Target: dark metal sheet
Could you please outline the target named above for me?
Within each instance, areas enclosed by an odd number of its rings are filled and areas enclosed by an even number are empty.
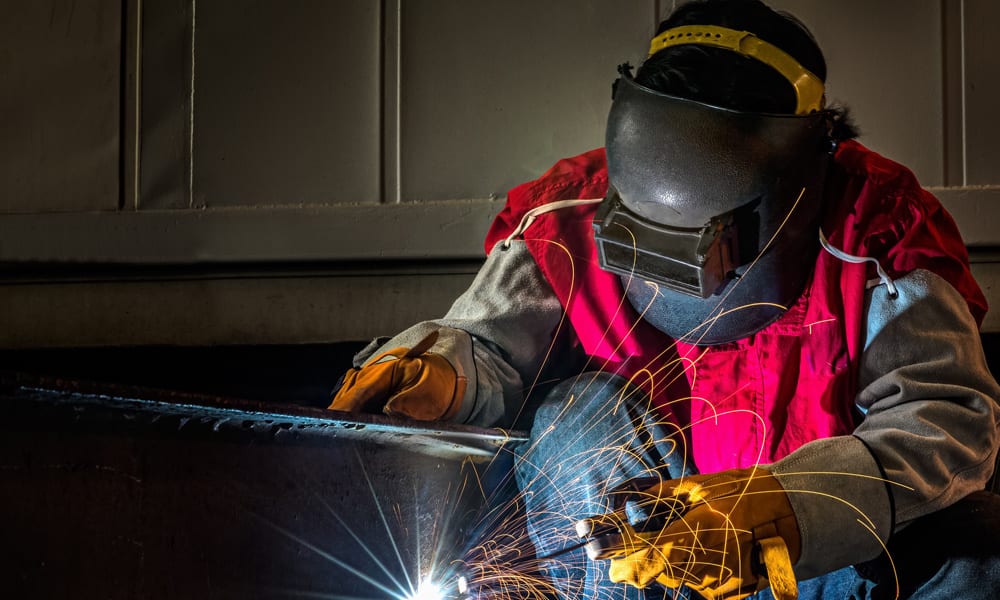
[[[13,597],[137,598],[285,598],[303,594],[330,597],[381,598],[404,597],[422,576],[445,569],[474,543],[469,534],[509,481],[504,479],[510,464],[505,447],[522,437],[505,432],[448,425],[420,425],[374,416],[355,418],[316,409],[56,380],[8,376],[0,380],[0,399],[5,415],[0,442],[0,507],[5,517],[0,573]]]

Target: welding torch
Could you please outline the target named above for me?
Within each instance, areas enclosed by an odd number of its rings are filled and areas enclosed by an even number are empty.
[[[649,491],[663,481],[657,477],[632,478],[610,492],[613,509],[611,513],[583,519],[576,523],[577,534],[581,537],[588,556],[592,560],[611,559],[630,554],[649,546],[650,539],[654,538],[672,522],[683,517],[697,502],[685,493],[665,497]],[[786,544],[779,535],[757,540],[752,553],[752,569],[755,575],[770,580],[772,593],[777,600],[797,600],[798,591]]]
[[[686,494],[665,497],[648,491],[663,480],[656,477],[631,478],[609,492],[612,503],[611,512],[582,519],[575,523],[576,532],[581,541],[547,554],[535,557],[535,561],[546,561],[583,548],[591,560],[613,559],[635,552],[649,545],[651,536],[656,536],[672,522],[681,518],[694,504]],[[760,541],[755,549],[756,563],[753,570],[761,575],[782,579],[784,583],[771,589],[777,600],[793,600],[798,597],[792,569],[783,541],[776,537]],[[468,580],[460,575],[456,586],[458,593],[450,597],[466,600],[473,597]],[[780,545],[783,552],[774,550],[774,544]]]
[[[579,520],[575,525],[576,532],[581,541],[546,554],[534,557],[531,562],[541,562],[553,559],[583,548],[590,560],[609,559],[634,549],[639,539],[638,534],[658,532],[674,519],[679,518],[688,506],[683,498],[662,498],[650,496],[645,490],[660,482],[659,477],[631,478],[608,493],[612,500],[612,512]],[[471,600],[474,596],[471,590],[469,578],[464,574],[458,574],[444,595],[450,600]]]

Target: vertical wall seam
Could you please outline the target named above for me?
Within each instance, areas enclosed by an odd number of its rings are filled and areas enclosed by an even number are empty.
[[[132,72],[133,80],[133,89],[132,107],[134,111],[132,121],[133,132],[130,138],[133,152],[131,181],[133,200],[133,210],[139,210],[141,201],[140,195],[141,169],[141,134],[142,98],[142,57],[143,37],[142,33],[143,15],[143,0],[134,0],[135,13],[131,23],[135,30],[133,53],[134,67]]]
[[[965,59],[962,8],[962,0],[939,0],[941,47],[941,122],[943,146],[941,167],[942,185],[951,187],[965,185],[965,134],[964,65]]]
[[[960,135],[961,145],[962,177],[961,184],[964,188],[968,184],[968,168],[967,111],[966,50],[966,31],[965,0],[960,0],[959,9],[960,75],[960,100],[961,130]]]
[[[401,102],[400,98],[401,78],[400,24],[401,20],[401,0],[382,0],[380,4],[379,47],[379,109],[381,149],[379,159],[379,171],[380,187],[378,203],[399,203],[401,198],[400,164],[401,160],[400,124]]]
[[[188,204],[189,208],[195,208],[194,183],[194,152],[195,104],[196,34],[196,0],[191,0],[190,37],[189,62],[190,66],[189,81],[188,114],[188,129],[187,186]]]
[[[379,125],[382,146],[379,157],[379,180],[380,189],[378,201],[383,204],[398,204],[402,197],[401,170],[402,154],[401,145],[401,124],[402,52],[400,48],[402,44],[401,24],[402,0],[381,0],[381,22],[379,26],[380,49],[379,62]]]
[[[128,146],[129,141],[130,105],[130,98],[131,94],[129,77],[130,73],[131,48],[132,38],[130,24],[131,14],[129,2],[122,2],[120,18],[121,23],[120,34],[119,92],[118,171],[118,187],[117,210],[122,211],[127,203],[129,182],[129,162],[130,154]]]
[[[402,153],[401,149],[402,143],[402,124],[401,120],[402,102],[402,0],[392,0],[394,4],[395,19],[394,28],[394,49],[395,53],[394,78],[394,104],[393,108],[394,122],[394,168],[395,172],[394,183],[394,202],[399,204],[402,200],[402,178],[401,169]]]
[[[140,202],[139,198],[141,114],[141,59],[142,37],[142,0],[128,0],[121,5],[121,51],[119,110],[119,179],[118,210],[138,210]]]
[[[380,0],[378,7],[376,33],[377,37],[376,44],[376,64],[377,71],[375,81],[376,93],[379,146],[376,171],[377,175],[376,202],[383,203],[387,193],[386,168],[386,151],[388,134],[386,123],[386,113],[387,107],[385,77],[386,79],[386,54],[387,50],[386,27],[386,0]]]

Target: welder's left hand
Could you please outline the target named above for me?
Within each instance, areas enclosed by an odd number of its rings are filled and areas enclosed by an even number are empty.
[[[801,542],[797,521],[785,491],[776,478],[768,471],[757,468],[732,470],[713,474],[691,476],[661,483],[646,492],[664,498],[681,498],[689,507],[683,516],[670,522],[659,533],[634,539],[634,547],[611,561],[609,576],[611,580],[643,588],[656,581],[667,587],[676,588],[685,585],[697,591],[708,599],[741,599],[769,585],[776,598],[796,598],[797,590],[791,567],[800,555]],[[762,555],[767,557],[769,570],[765,571],[762,565]]]
[[[397,416],[426,421],[451,419],[457,414],[464,398],[467,382],[466,377],[460,376],[446,358],[429,350],[439,338],[436,330],[411,348],[403,347],[391,349],[372,359],[360,369],[351,368],[345,375],[328,408],[353,413],[380,411],[390,416]]]

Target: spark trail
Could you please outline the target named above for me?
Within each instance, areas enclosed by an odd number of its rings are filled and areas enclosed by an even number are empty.
[[[757,460],[746,466],[755,468],[767,454],[767,417],[741,399],[751,382],[738,382],[726,398],[693,397],[690,390],[702,375],[698,369],[709,349],[696,347],[681,353],[676,342],[657,349],[648,362],[623,369],[612,357],[625,351],[626,338],[639,328],[647,307],[632,307],[623,292],[610,319],[633,314],[624,339],[612,338],[610,321],[603,333],[604,355],[590,354],[582,368],[568,379],[575,385],[545,428],[533,431],[530,442],[517,448],[503,447],[495,460],[499,463],[512,459],[518,464],[518,482],[509,472],[499,485],[485,485],[476,468],[469,468],[470,480],[453,494],[478,494],[485,511],[469,526],[464,547],[430,544],[428,566],[408,564],[398,548],[394,552],[405,579],[387,584],[395,570],[380,564],[380,573],[360,572],[343,559],[288,531],[278,530],[330,562],[333,567],[371,584],[380,593],[395,600],[438,600],[439,596],[454,594],[454,583],[463,576],[471,597],[486,600],[525,600],[539,598],[610,600],[624,597],[624,586],[607,581],[607,562],[586,559],[574,526],[579,520],[612,511],[612,489],[627,478],[644,477],[658,483],[692,474],[691,432],[693,427],[716,427],[732,418],[750,418],[760,430]],[[683,581],[691,569],[713,565],[723,578],[727,557],[701,546],[699,523],[690,523],[686,533],[674,541],[687,560],[667,565],[667,577]],[[525,394],[525,406],[537,401],[542,374],[550,362],[561,361],[553,340]],[[719,301],[708,320],[689,333],[703,335],[720,318],[751,306],[729,306],[724,303],[731,289]],[[340,515],[329,509],[361,552],[374,559],[377,554],[364,542],[372,536],[353,531]],[[575,292],[578,258],[555,240],[533,239],[533,243],[551,245],[564,254]],[[607,397],[607,412],[578,413],[590,397]],[[653,551],[661,541],[652,536],[634,539],[633,553]],[[628,384],[611,390],[611,381],[600,373],[623,373]],[[854,506],[858,523],[876,536],[874,524]],[[731,286],[745,285],[759,255]],[[393,528],[381,507],[382,525],[391,540]],[[569,324],[564,312],[552,340]],[[735,541],[740,532],[729,524],[724,533]],[[655,285],[627,278],[621,285]],[[828,495],[828,502],[849,505],[847,500]],[[849,473],[824,473],[830,477],[858,477]],[[608,421],[607,413],[622,414],[624,418]],[[788,494],[810,494],[808,490],[788,489]],[[692,407],[698,405],[700,417],[691,419]],[[762,254],[773,244],[774,237],[766,242]],[[369,481],[373,502],[379,502]],[[443,530],[455,524],[439,523]]]

